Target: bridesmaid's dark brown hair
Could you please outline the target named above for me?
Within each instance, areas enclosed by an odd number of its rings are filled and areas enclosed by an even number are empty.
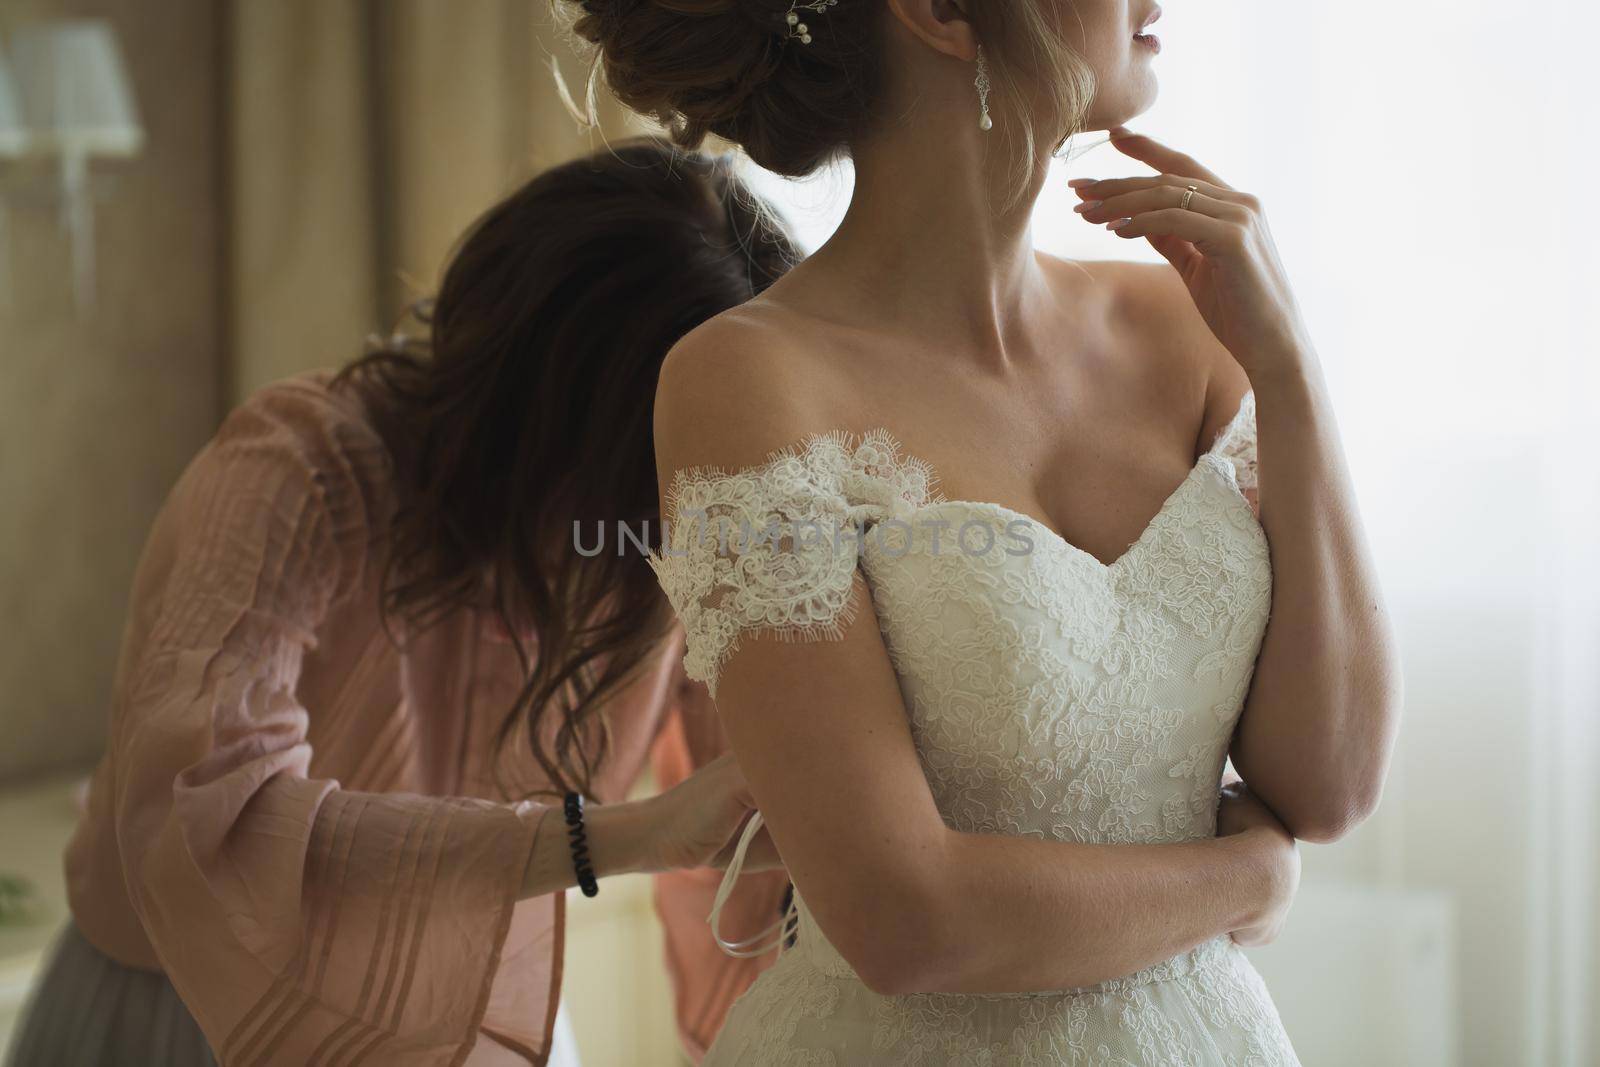
[[[670,630],[671,614],[642,552],[630,544],[618,551],[619,520],[654,549],[661,541],[652,433],[654,390],[667,351],[693,327],[767,289],[800,255],[772,213],[733,175],[729,161],[684,151],[656,138],[638,138],[541,173],[478,219],[454,253],[436,298],[413,311],[429,327],[426,338],[394,337],[344,368],[337,381],[358,386],[396,462],[401,502],[392,530],[382,603],[386,621],[401,620],[413,634],[459,610],[490,607],[514,637],[526,680],[498,735],[500,747],[524,724],[534,756],[557,789],[587,790],[608,743],[599,708],[646,663]],[[603,523],[606,551],[582,555],[575,547],[575,522],[590,550]]]

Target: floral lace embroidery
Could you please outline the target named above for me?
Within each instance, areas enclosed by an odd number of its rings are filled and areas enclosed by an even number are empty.
[[[897,443],[886,431],[876,430],[859,437],[842,432],[812,436],[792,448],[772,454],[764,465],[732,473],[705,467],[678,473],[668,495],[666,548],[649,560],[687,635],[686,673],[715,691],[722,667],[746,633],[769,632],[790,640],[837,638],[853,617],[857,602],[854,590],[859,536],[866,518],[924,504],[935,499],[932,469],[922,461],[903,457]]]

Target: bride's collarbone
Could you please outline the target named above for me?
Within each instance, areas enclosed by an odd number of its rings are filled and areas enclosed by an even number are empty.
[[[1093,442],[1073,442],[1054,450],[1007,447],[1002,432],[961,432],[915,420],[898,426],[871,422],[863,430],[885,429],[901,447],[903,458],[925,463],[935,478],[932,504],[973,505],[1031,523],[1051,537],[1109,567],[1157,521],[1199,465],[1194,457],[1178,447],[1157,447],[1147,442],[1132,450]]]
[[[1080,551],[1104,561],[1117,558],[1148,529],[1199,464],[1194,445],[1204,413],[1172,410],[1178,391],[1149,379],[1159,368],[1137,368],[1128,374],[1072,372],[1065,363],[1008,381],[955,373],[948,367],[930,367],[898,349],[886,358],[842,360],[820,375],[812,400],[833,414],[828,429],[856,434],[885,430],[905,457],[926,464],[934,478],[935,500],[991,505],[1029,520]],[[1096,363],[1095,352],[1078,362]]]

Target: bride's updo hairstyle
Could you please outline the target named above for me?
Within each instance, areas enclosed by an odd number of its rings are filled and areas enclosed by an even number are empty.
[[[570,17],[573,35],[594,47],[588,97],[603,83],[627,106],[660,122],[679,146],[698,149],[708,133],[740,146],[760,166],[787,177],[802,177],[845,154],[885,116],[882,101],[884,78],[883,41],[889,15],[885,0],[837,0],[823,11],[793,7],[811,39],[800,41],[788,21],[791,0],[551,0]],[[1072,18],[1071,5],[1048,0],[971,0],[969,9],[990,65],[994,132],[1013,165],[1011,198],[1024,193],[1042,144],[1054,151],[1082,126],[1094,83],[1088,65],[1067,45],[1058,18]],[[972,105],[974,123],[979,109],[975,90]]]

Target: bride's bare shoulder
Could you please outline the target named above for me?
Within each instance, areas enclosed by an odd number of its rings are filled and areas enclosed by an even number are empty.
[[[756,301],[716,315],[687,333],[666,356],[658,382],[654,417],[658,468],[664,478],[681,469],[700,466],[735,468],[753,464],[811,434],[832,429],[840,388],[825,353],[800,315],[781,307]]]
[[[1169,264],[1126,260],[1070,260],[1041,253],[1041,261],[1045,263],[1059,286],[1068,286],[1092,295],[1093,299],[1114,321],[1171,330],[1191,330],[1196,326],[1205,329],[1182,280]]]
[[[1108,333],[1130,351],[1150,357],[1159,373],[1190,372],[1208,379],[1213,371],[1232,362],[1203,319],[1183,280],[1168,263],[1121,260],[1066,260],[1051,256],[1048,262],[1058,285],[1077,286],[1091,294],[1091,304],[1099,310]]]

